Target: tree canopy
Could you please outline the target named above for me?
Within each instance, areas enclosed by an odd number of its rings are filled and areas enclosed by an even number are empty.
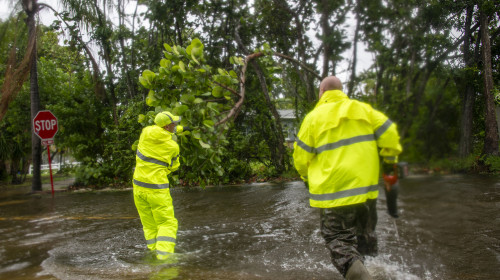
[[[41,109],[49,109],[59,118],[60,128],[55,140],[56,152],[72,154],[81,164],[77,173],[79,182],[90,185],[110,185],[130,182],[135,158],[134,149],[142,127],[151,124],[156,112],[168,110],[182,116],[182,125],[193,127],[192,131],[177,134],[177,140],[181,148],[181,168],[174,178],[173,183],[206,185],[244,180],[253,176],[252,166],[261,164],[270,177],[293,171],[293,165],[283,132],[278,109],[293,109],[297,116],[296,127],[317,100],[317,87],[321,78],[331,74],[345,76],[344,88],[349,96],[369,103],[386,114],[397,123],[404,147],[401,160],[420,163],[453,158],[458,162],[475,162],[495,171],[498,153],[498,128],[495,111],[499,97],[499,60],[500,6],[494,1],[416,1],[386,0],[368,1],[280,0],[266,1],[224,0],[128,1],[116,0],[100,1],[60,0],[61,11],[40,1],[24,0],[35,5],[34,13],[44,9],[53,13],[56,19],[50,26],[39,25],[37,29],[36,73]],[[34,81],[26,82],[28,75],[21,76],[18,86],[12,79],[12,71],[23,67],[23,58],[30,50],[28,28],[23,20],[30,15],[25,9],[0,22],[0,81],[2,88],[0,119],[0,176],[18,180],[16,173],[26,174],[27,166],[40,151],[29,152],[35,142],[30,140],[31,119],[24,113],[32,104]],[[359,49],[364,46],[373,57],[372,64],[359,72]]]

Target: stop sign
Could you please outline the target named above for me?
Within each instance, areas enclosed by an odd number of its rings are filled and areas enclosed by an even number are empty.
[[[33,127],[35,134],[43,140],[52,139],[58,130],[58,122],[56,117],[50,111],[46,110],[47,111],[39,111],[33,120]]]

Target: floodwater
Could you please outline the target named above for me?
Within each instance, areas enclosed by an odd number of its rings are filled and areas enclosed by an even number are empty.
[[[168,263],[156,262],[146,249],[140,222],[133,201],[132,191],[69,192],[32,195],[12,195],[0,197],[0,279],[270,279],[342,279],[331,263],[319,231],[319,211],[308,206],[307,192],[301,181],[281,184],[256,184],[244,186],[211,187],[204,190],[196,188],[176,188],[171,191],[179,226],[176,259]],[[497,176],[413,176],[401,180],[399,197],[400,219],[393,219],[387,213],[382,188],[378,206],[379,222],[377,228],[379,240],[379,256],[366,258],[366,267],[376,279],[500,279],[500,180]]]

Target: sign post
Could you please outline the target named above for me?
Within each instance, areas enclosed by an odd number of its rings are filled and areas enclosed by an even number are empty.
[[[54,143],[53,138],[56,133],[57,133],[58,129],[58,120],[50,111],[46,110],[47,111],[39,111],[33,120],[33,129],[36,135],[42,140],[42,144],[47,147],[49,167],[51,184],[52,195],[54,195],[53,178],[52,173],[50,153],[50,145]]]

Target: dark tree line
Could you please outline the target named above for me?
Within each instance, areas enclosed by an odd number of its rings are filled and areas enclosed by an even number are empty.
[[[220,111],[214,121],[221,120],[230,112],[231,118],[222,132],[230,141],[218,139],[211,147],[221,147],[208,159],[229,159],[209,164],[218,172],[207,173],[213,183],[252,176],[247,168],[239,168],[252,162],[264,163],[272,176],[294,169],[286,147],[278,109],[294,109],[297,113],[297,125],[317,100],[317,86],[321,77],[346,73],[345,90],[350,97],[370,102],[397,122],[405,149],[402,159],[419,162],[455,157],[466,159],[473,157],[488,165],[495,161],[488,158],[498,156],[498,128],[495,111],[498,102],[500,9],[497,1],[436,1],[370,0],[346,1],[342,0],[248,1],[241,0],[105,1],[61,0],[62,10],[57,11],[38,0],[21,0],[9,19],[1,23],[0,68],[2,88],[0,111],[0,170],[14,176],[29,162],[34,164],[33,190],[40,189],[41,144],[35,135],[27,136],[29,121],[14,117],[28,101],[32,118],[40,109],[50,109],[57,115],[63,128],[57,135],[56,152],[70,151],[81,164],[79,179],[85,184],[113,184],[129,180],[134,160],[133,145],[143,124],[137,122],[137,116],[155,109],[148,102],[153,95],[138,80],[145,69],[157,72],[166,56],[165,44],[185,49],[197,37],[203,44],[203,64],[215,69],[234,70],[241,79],[242,66],[235,63],[234,57],[244,58],[260,52],[254,59],[248,59],[244,84],[231,86],[209,83],[212,88],[222,87],[230,98],[217,103],[233,106],[234,110]],[[363,72],[357,71],[359,49],[363,44],[373,56],[373,65]],[[51,26],[37,26],[37,18],[46,16],[53,12],[57,19]],[[186,167],[185,172],[196,181],[195,171]],[[349,29],[354,29],[354,37],[348,37]],[[243,86],[245,96],[238,96]],[[347,62],[348,70],[340,69]]]

